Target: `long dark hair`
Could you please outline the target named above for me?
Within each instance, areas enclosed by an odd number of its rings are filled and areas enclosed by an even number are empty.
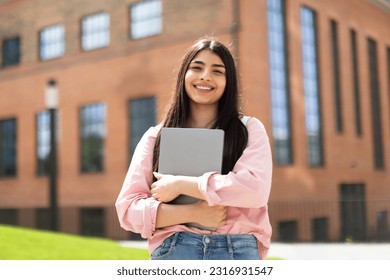
[[[184,127],[189,116],[190,106],[189,98],[185,89],[185,76],[191,62],[198,53],[203,50],[208,50],[219,56],[225,65],[226,73],[226,84],[224,92],[218,103],[218,115],[216,120],[211,129],[222,129],[225,133],[223,162],[222,169],[222,174],[227,174],[232,170],[236,162],[243,152],[247,144],[248,138],[248,133],[246,127],[240,120],[240,111],[237,76],[235,64],[232,54],[226,46],[220,42],[212,38],[206,38],[198,41],[188,49],[182,60],[177,77],[175,90],[173,94],[163,121],[163,127]],[[158,171],[158,165],[160,142],[160,132],[157,137],[154,149],[153,162],[153,167],[154,171]]]

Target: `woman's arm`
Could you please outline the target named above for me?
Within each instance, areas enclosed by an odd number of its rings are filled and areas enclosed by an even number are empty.
[[[197,223],[202,225],[206,227],[212,227],[216,228],[221,226],[225,224],[227,215],[226,207],[220,206],[210,206],[204,201],[200,201],[194,204],[182,205],[176,205],[161,203],[157,212],[156,228],[161,228],[178,224],[193,223]]]
[[[154,173],[158,181],[151,186],[153,197],[162,202],[169,202],[181,194],[187,195],[201,199],[206,200],[210,206],[219,205],[256,208],[261,207],[267,204],[270,192],[272,176],[272,159],[271,150],[268,137],[264,127],[260,121],[252,117],[248,122],[247,126],[248,130],[248,144],[242,155],[235,165],[233,171],[226,175],[222,175],[215,172],[207,173],[200,177],[176,176]]]
[[[247,123],[248,135],[248,143],[243,153],[236,163],[232,171],[225,175],[218,174],[214,172],[206,173],[200,178],[198,187],[206,201],[211,205],[222,205],[238,207],[253,208],[258,208],[267,205],[271,189],[272,175],[272,155],[269,140],[265,129],[262,123],[257,118],[250,118]]]
[[[152,127],[145,133],[139,142],[132,156],[132,160],[125,178],[122,188],[115,204],[119,221],[122,228],[129,231],[140,233],[144,238],[148,238],[153,235],[156,225],[156,217],[160,202],[151,196],[149,187],[153,181],[153,152],[155,141],[160,127]]]

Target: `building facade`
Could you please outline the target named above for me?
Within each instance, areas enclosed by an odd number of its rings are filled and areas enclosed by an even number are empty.
[[[48,179],[50,142],[50,120],[45,103],[44,94],[49,82],[54,82],[60,95],[56,125],[57,140],[59,229],[65,232],[121,239],[139,238],[120,229],[113,206],[122,184],[135,146],[146,129],[159,122],[170,97],[181,56],[194,41],[206,35],[212,35],[232,45],[240,74],[240,89],[244,114],[257,117],[264,123],[270,137],[274,159],[273,183],[269,206],[274,241],[390,240],[390,12],[390,2],[385,0],[316,1],[312,0],[150,0],[85,0],[81,1],[21,0],[2,0],[0,4],[1,67],[0,72],[0,223],[49,229],[50,188]]]

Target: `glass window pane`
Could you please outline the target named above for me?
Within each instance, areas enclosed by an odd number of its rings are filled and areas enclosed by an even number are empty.
[[[283,0],[268,0],[268,21],[269,51],[270,73],[270,89],[272,109],[271,118],[272,116],[272,133],[274,141],[275,155],[277,164],[292,164],[291,135],[290,117],[288,84],[287,77],[287,55],[286,36],[284,27],[285,23],[285,19],[284,10],[285,4]]]
[[[37,175],[44,175],[48,174],[48,165],[47,167],[49,157],[50,149],[50,117],[48,111],[44,111],[37,114]]]
[[[317,52],[316,34],[315,13],[314,11],[306,7],[301,7],[301,14],[302,50],[303,75],[305,108],[305,119],[307,139],[308,145],[307,149],[308,157],[308,161],[311,166],[318,166],[323,165],[322,139],[321,138],[322,132],[320,112],[318,77]]]
[[[65,33],[63,25],[53,25],[55,26],[50,26],[44,29],[40,33],[40,57],[42,60],[46,60],[55,58],[60,57],[64,55],[65,45]]]
[[[131,32],[130,36],[134,39],[138,39],[147,37],[159,34],[162,32],[162,5],[161,0],[150,0],[140,2],[131,6],[130,10],[131,22]]]
[[[109,45],[110,41],[110,17],[108,13],[104,13],[97,14],[85,17],[82,22],[82,48],[87,51],[90,50],[105,47]]]

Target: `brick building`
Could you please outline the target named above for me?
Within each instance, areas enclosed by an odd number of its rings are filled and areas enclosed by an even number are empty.
[[[240,73],[240,86],[245,114],[261,119],[268,131],[273,149],[274,163],[273,187],[269,206],[275,241],[339,241],[348,238],[360,240],[388,240],[390,235],[390,105],[390,2],[386,0],[317,1],[313,0],[157,0],[150,1],[130,0],[84,0],[80,1],[24,0],[1,0],[0,5],[1,66],[0,71],[0,222],[30,227],[49,228],[49,192],[47,159],[49,152],[49,121],[43,94],[50,80],[55,80],[59,92],[58,141],[58,195],[60,231],[80,234],[107,236],[114,239],[135,238],[119,228],[113,205],[123,182],[134,147],[147,127],[158,122],[169,99],[179,61],[185,50],[197,39],[205,35],[214,35],[233,45]]]

